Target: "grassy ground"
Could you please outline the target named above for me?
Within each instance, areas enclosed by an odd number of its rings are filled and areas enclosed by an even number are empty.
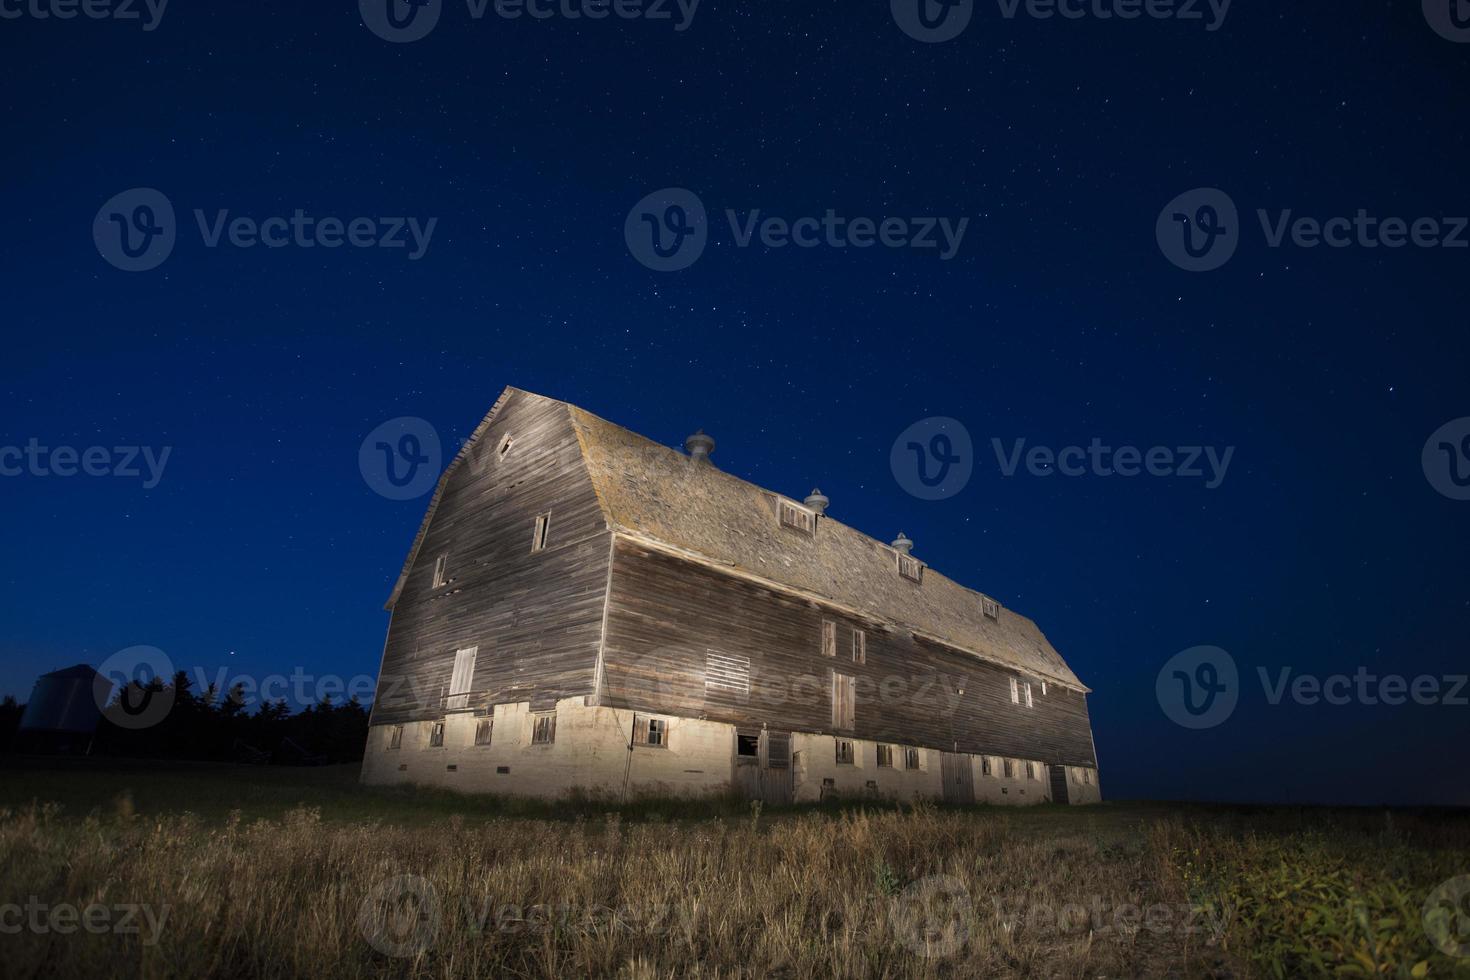
[[[357,787],[355,768],[48,767],[11,762],[0,773],[0,976],[455,977],[1033,977],[1470,976],[1470,956],[1450,956],[1434,943],[1470,955],[1470,900],[1438,902],[1437,885],[1470,873],[1470,820],[1464,814],[1135,804],[1015,809],[859,808],[761,812],[736,802],[643,801],[620,809],[589,801],[553,805]]]

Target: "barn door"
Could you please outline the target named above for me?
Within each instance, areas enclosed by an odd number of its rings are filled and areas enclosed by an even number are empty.
[[[758,800],[772,804],[791,804],[794,796],[794,784],[789,733],[779,733],[756,730],[737,730],[735,734],[735,750],[732,769],[732,784],[736,792],[748,800]]]
[[[1050,770],[1050,780],[1053,803],[1069,804],[1067,774],[1065,765],[1051,765]]]
[[[943,798],[946,803],[974,804],[972,760],[968,753],[941,753],[941,761],[943,788]]]

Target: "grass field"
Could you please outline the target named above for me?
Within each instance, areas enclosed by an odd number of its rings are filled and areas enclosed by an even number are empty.
[[[1124,804],[1016,809],[852,808],[763,812],[733,801],[699,803],[645,800],[619,809],[587,800],[556,805],[357,787],[355,767],[314,769],[171,767],[51,767],[10,761],[0,775],[0,974],[29,977],[718,977],[1210,977],[1297,976],[1470,977],[1470,900],[1453,886],[1470,871],[1470,817],[1459,813]]]

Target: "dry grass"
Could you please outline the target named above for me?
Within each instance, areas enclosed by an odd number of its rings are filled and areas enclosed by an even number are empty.
[[[355,807],[381,806],[380,819],[336,818],[302,806],[265,819],[135,810],[130,794],[83,815],[35,803],[13,806],[0,820],[0,904],[147,905],[157,923],[140,914],[136,934],[25,928],[0,938],[0,973],[30,977],[628,977],[1065,977],[1246,976],[1273,972],[1239,940],[1270,937],[1270,921],[1253,919],[1250,933],[1218,904],[1219,860],[1248,860],[1247,853],[1211,848],[1248,847],[1232,821],[1265,827],[1282,819],[1220,818],[1214,831],[1143,808],[1038,808],[1029,811],[859,810],[709,816],[671,821],[649,804],[631,814],[589,811],[567,818],[478,814],[472,800],[459,812],[399,824],[390,799],[369,796]],[[1440,844],[1465,861],[1463,824]],[[1440,954],[1428,976],[1447,975],[1459,964]],[[1272,830],[1277,843],[1299,832],[1287,823]]]

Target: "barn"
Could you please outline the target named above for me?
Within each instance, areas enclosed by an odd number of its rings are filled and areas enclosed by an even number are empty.
[[[408,783],[534,797],[740,794],[774,803],[863,798],[1007,803],[1096,802],[1101,794],[1085,687],[1029,618],[928,568],[905,535],[885,544],[833,519],[819,490],[800,500],[762,488],[719,469],[713,439],[699,431],[678,452],[559,400],[508,387],[442,475],[387,604],[390,618],[361,777],[368,784]]]

